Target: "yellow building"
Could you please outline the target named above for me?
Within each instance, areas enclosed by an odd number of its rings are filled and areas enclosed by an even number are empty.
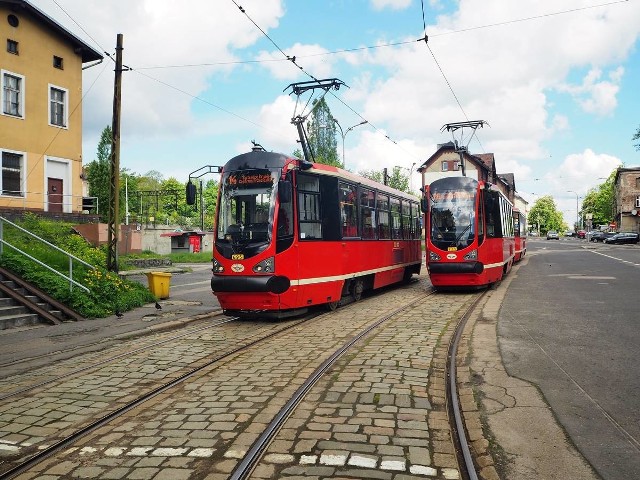
[[[0,184],[0,208],[48,212],[77,213],[82,211],[82,68],[85,63],[102,60],[103,56],[25,0],[0,0],[0,79],[1,83],[0,130],[0,150],[2,165]]]

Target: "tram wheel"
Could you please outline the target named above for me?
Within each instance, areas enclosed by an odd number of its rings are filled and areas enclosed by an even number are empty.
[[[328,311],[334,311],[337,309],[339,302],[340,301],[333,301],[335,302],[330,302],[324,305]]]
[[[363,291],[364,291],[364,286],[363,281],[359,279],[354,281],[351,288],[351,292],[352,296],[355,301],[359,301],[361,299]]]

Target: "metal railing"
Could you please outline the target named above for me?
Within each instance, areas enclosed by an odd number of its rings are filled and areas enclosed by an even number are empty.
[[[73,262],[75,261],[92,270],[97,268],[65,251],[12,222],[0,216],[0,257],[4,252],[4,245],[18,252],[41,266],[62,277],[69,281],[70,290],[73,290],[74,285],[80,288],[86,292],[90,292],[89,288],[74,280],[73,277]],[[53,268],[6,241],[4,237],[4,224],[8,224],[62,254],[68,258],[69,269],[67,275]]]

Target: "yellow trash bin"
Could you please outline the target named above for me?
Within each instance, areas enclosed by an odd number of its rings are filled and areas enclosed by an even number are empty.
[[[160,299],[165,299],[169,297],[170,281],[172,274],[163,272],[150,272],[146,274],[148,279],[149,289],[153,295]]]

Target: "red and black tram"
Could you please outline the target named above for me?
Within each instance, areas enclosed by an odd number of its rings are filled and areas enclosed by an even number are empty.
[[[435,288],[467,287],[478,287],[487,286],[499,281],[512,268],[515,252],[514,227],[512,207],[506,196],[490,183],[466,177],[447,177],[435,181],[424,187],[425,199],[423,206],[426,213],[425,220],[426,261],[431,281]]]
[[[257,148],[250,152],[231,158],[221,172],[214,236],[212,289],[226,313],[244,316],[280,318],[304,312],[310,306],[325,304],[332,310],[341,301],[358,300],[364,291],[406,280],[419,273],[422,261],[419,199],[412,196],[335,167],[310,162]]]
[[[519,262],[526,253],[526,244],[527,228],[525,215],[517,208],[513,208],[514,226],[515,253],[514,262]]]

